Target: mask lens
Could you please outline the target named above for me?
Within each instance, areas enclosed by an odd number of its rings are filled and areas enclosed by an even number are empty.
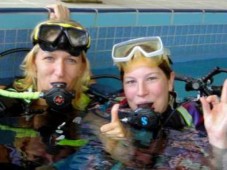
[[[151,40],[153,41],[149,41],[138,44],[145,52],[150,53],[154,52],[155,51],[160,50],[161,47],[159,42],[156,40]],[[135,46],[137,46],[136,44]]]
[[[48,42],[53,43],[59,36],[61,32],[61,28],[58,26],[54,26],[50,25],[48,26],[42,25],[44,26],[41,26],[39,34],[39,39],[40,39],[45,42]]]
[[[69,37],[72,46],[76,47],[80,46],[84,46],[88,44],[88,34],[84,31],[76,29],[70,28],[68,30],[67,28],[68,35],[68,39]]]

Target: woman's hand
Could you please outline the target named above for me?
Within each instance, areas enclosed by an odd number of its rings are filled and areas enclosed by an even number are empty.
[[[111,112],[111,122],[102,126],[100,129],[102,133],[103,134],[109,138],[117,140],[125,139],[126,137],[126,130],[123,126],[119,119],[118,114],[119,104],[116,104],[112,107]]]
[[[50,20],[51,19],[62,20],[69,20],[70,18],[70,13],[69,9],[65,6],[64,6],[60,3],[58,4],[56,4],[48,5],[47,8],[52,9],[49,15]]]
[[[217,96],[208,96],[207,98],[203,97],[200,100],[202,104],[202,110],[203,108],[205,127],[206,129],[208,134],[209,142],[214,146],[221,149],[227,149],[227,80],[225,80],[222,91],[221,98],[220,100]]]

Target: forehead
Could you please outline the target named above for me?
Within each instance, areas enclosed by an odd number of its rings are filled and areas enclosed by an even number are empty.
[[[130,70],[127,70],[124,74],[124,78],[131,78],[129,77],[139,78],[146,77],[151,75],[155,75],[160,76],[164,75],[163,71],[158,67],[151,67],[147,66],[143,65],[145,66],[140,66]]]
[[[79,56],[74,56],[67,52],[68,51],[60,50],[55,50],[51,52],[52,51],[45,51],[40,48],[39,49],[36,55],[39,56],[45,56],[49,55],[49,56],[64,57],[71,57],[76,58],[74,59],[81,58],[82,56],[82,54],[78,55]]]
[[[155,59],[156,58],[150,58],[142,57],[140,58],[135,58],[132,60],[128,62],[124,65],[123,70],[125,72],[130,72],[135,69],[142,67],[157,68],[159,68],[160,60],[159,58]]]

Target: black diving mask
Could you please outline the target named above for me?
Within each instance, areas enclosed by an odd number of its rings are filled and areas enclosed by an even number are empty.
[[[49,22],[51,23],[45,23],[38,26],[34,31],[33,40],[33,44],[39,44],[42,50],[51,52],[57,50],[62,50],[67,52],[74,56],[76,56],[80,55],[81,51],[85,51],[85,53],[90,46],[90,38],[88,33],[83,27],[79,26],[75,26],[71,24],[67,23],[53,23]]]

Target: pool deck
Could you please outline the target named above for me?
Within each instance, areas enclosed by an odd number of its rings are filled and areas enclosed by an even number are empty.
[[[223,9],[227,10],[227,4],[226,0],[202,0],[198,1],[186,0],[63,0],[66,1],[76,1],[78,2],[70,3],[66,3],[59,0],[36,0],[38,1],[30,0],[8,0],[6,1],[1,1],[0,4],[0,8],[37,8],[44,7],[49,4],[60,3],[58,2],[65,4],[67,7],[72,8],[125,8],[142,9],[140,8],[147,9],[145,8],[154,9],[216,9],[218,10]],[[102,3],[89,3],[85,1],[95,2],[93,1],[102,1]],[[83,1],[84,3],[80,2],[80,3],[77,1]]]

